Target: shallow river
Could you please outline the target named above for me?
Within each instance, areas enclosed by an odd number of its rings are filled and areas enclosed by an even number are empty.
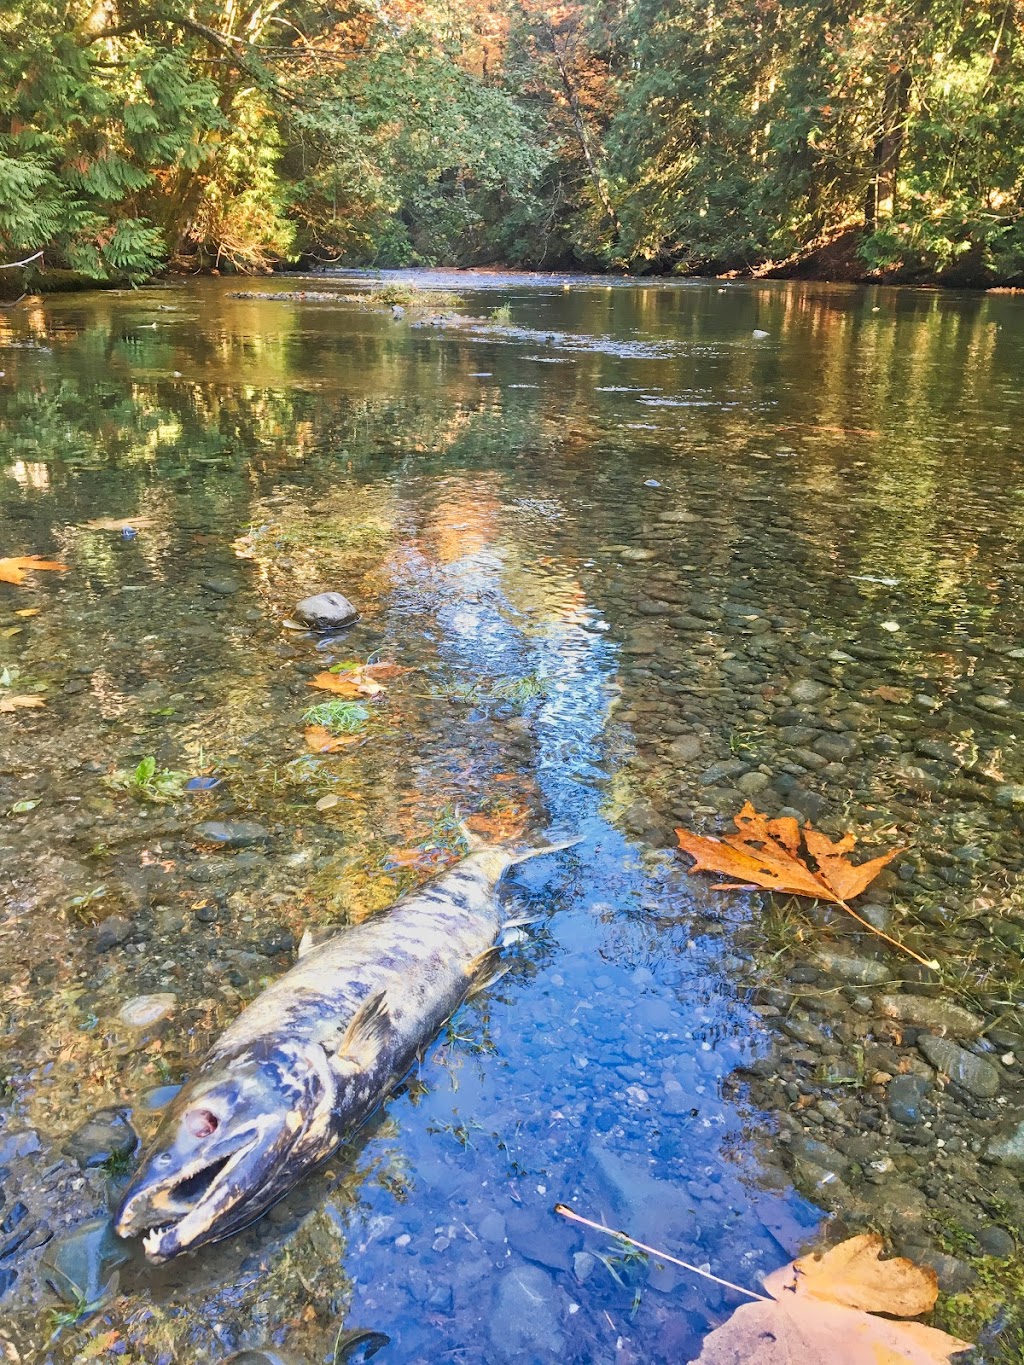
[[[312,291],[314,298],[239,297],[223,279],[32,302],[0,313],[0,555],[39,554],[70,566],[0,586],[0,845],[0,1356],[13,1361],[217,1361],[244,1347],[278,1345],[305,1362],[332,1362],[339,1331],[366,1327],[389,1336],[381,1361],[673,1363],[691,1359],[741,1298],[555,1216],[558,1201],[748,1287],[802,1250],[871,1227],[939,1271],[941,1324],[981,1335],[983,1359],[1014,1359],[1020,1319],[1002,1307],[1024,1216],[1023,733],[1024,303],[1015,298],[772,284],[634,284],[462,274],[414,279],[462,297],[393,306],[359,277],[276,278],[253,292]],[[519,867],[505,885],[510,917],[538,918],[510,936],[508,975],[461,1010],[374,1124],[260,1223],[230,1243],[154,1271],[104,1224],[131,1165],[132,1131],[148,1137],[174,1088],[242,1005],[291,963],[302,931],[364,919],[459,856],[459,816],[489,837],[580,836],[575,849]],[[858,903],[863,916],[940,967],[923,968],[835,910],[711,886],[674,848],[674,826],[719,831],[745,800],[902,853]],[[313,675],[341,662],[388,661],[409,669],[350,718],[352,742],[323,755],[307,742]],[[345,592],[362,616],[345,634],[321,639],[286,625],[298,599],[327,588]],[[155,994],[157,1017],[139,1025],[126,1003]]]

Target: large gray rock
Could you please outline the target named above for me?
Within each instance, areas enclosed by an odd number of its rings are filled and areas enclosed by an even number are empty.
[[[336,592],[325,592],[307,598],[298,603],[294,610],[293,615],[296,621],[315,630],[326,631],[338,630],[354,624],[358,619],[359,614],[356,608],[343,594]]]
[[[978,1098],[993,1098],[999,1090],[1001,1081],[1000,1072],[994,1064],[970,1052],[947,1039],[925,1033],[918,1038],[918,1047],[928,1061],[940,1072],[946,1075],[964,1090]]]

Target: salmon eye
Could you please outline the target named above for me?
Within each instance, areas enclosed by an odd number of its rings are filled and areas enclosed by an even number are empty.
[[[197,1139],[211,1136],[219,1128],[219,1120],[211,1111],[199,1108],[188,1111],[185,1117],[185,1125],[188,1132]]]

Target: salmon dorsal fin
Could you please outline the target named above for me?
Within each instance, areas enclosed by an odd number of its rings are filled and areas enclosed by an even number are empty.
[[[380,1052],[386,1037],[393,1027],[386,1001],[386,992],[381,991],[363,1003],[351,1021],[338,1047],[337,1056],[340,1060],[351,1062],[364,1069],[371,1067]]]
[[[297,951],[297,960],[301,960],[309,952],[338,935],[341,931],[341,926],[328,926],[324,927],[306,928],[300,940]]]

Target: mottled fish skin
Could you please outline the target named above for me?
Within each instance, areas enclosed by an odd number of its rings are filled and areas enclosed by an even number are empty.
[[[147,1256],[156,1263],[234,1233],[257,1218],[335,1148],[385,1097],[471,990],[504,923],[495,888],[510,864],[532,854],[513,856],[500,848],[484,848],[472,853],[456,867],[387,910],[304,953],[290,970],[258,996],[220,1037],[168,1111],[118,1210],[114,1224],[122,1237],[150,1230],[144,1244]]]

